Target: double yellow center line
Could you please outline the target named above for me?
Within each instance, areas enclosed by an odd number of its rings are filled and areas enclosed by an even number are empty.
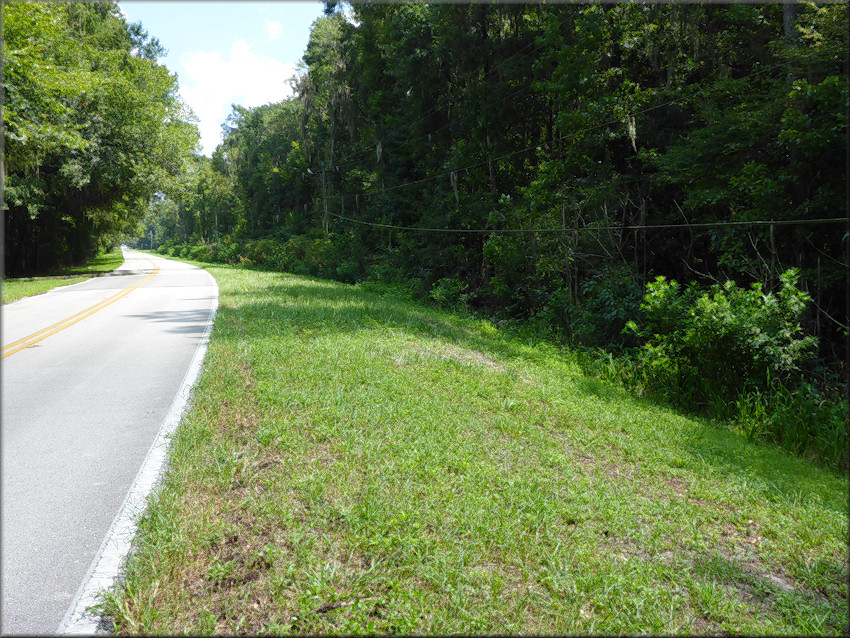
[[[156,276],[160,269],[158,265],[151,261],[154,268],[145,278],[123,289],[98,303],[63,320],[9,344],[3,347],[1,359],[9,356],[34,345],[52,335],[77,323],[110,305],[146,283]]]

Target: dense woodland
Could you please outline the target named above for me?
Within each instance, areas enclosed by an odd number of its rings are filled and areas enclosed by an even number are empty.
[[[148,36],[140,24],[127,25],[116,4],[106,3],[2,3],[3,56],[4,262],[6,276],[41,274],[62,265],[79,265],[124,234],[134,234],[152,196],[186,171],[185,166],[197,148],[198,134],[190,114],[177,98],[177,78],[155,60],[163,52],[157,40]]]
[[[595,340],[619,340],[626,318],[635,314],[645,283],[660,274],[679,281],[761,283],[766,290],[777,290],[782,271],[799,268],[801,285],[813,298],[806,324],[837,359],[846,287],[841,223],[804,224],[794,220],[841,219],[845,212],[846,8],[838,5],[551,5],[355,4],[347,15],[337,9],[315,24],[292,100],[249,110],[235,106],[212,161],[200,159],[184,190],[158,203],[150,225],[154,244],[274,238],[242,257],[351,281],[369,277],[404,280],[422,291],[521,316],[544,313],[568,331],[591,331]],[[695,226],[709,222],[792,221],[787,225]]]
[[[643,370],[643,384],[691,394],[687,404],[705,407],[731,388],[765,391],[777,377],[822,388],[846,378],[847,300],[847,7],[839,4],[487,4],[357,3],[349,7],[330,2],[314,27],[289,100],[250,109],[234,106],[212,159],[190,152],[196,140],[174,92],[174,78],[154,62],[156,44],[102,5],[6,5],[7,104],[6,269],[17,273],[42,268],[53,259],[74,258],[119,231],[141,236],[136,245],[194,258],[252,265],[347,281],[381,281],[449,306],[540,326],[575,345],[603,346]],[[71,92],[57,100],[49,87],[70,81]],[[26,75],[36,59],[48,65],[44,73]],[[148,203],[141,226],[137,222],[142,199]],[[31,44],[34,29],[44,36]]]

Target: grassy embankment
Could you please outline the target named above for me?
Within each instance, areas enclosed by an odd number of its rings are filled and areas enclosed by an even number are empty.
[[[650,633],[841,634],[847,630],[847,480],[842,475],[696,419],[687,418],[583,375],[569,353],[502,333],[486,321],[453,315],[358,287],[288,275],[226,267],[208,267],[219,283],[221,305],[192,409],[174,437],[171,469],[140,527],[140,539],[121,589],[108,596],[106,608],[122,634],[321,633]]]
[[[107,253],[101,254],[82,266],[66,268],[47,276],[4,279],[2,286],[2,303],[9,303],[27,297],[43,293],[55,288],[81,282],[91,277],[115,270],[123,263],[124,259],[120,248]]]

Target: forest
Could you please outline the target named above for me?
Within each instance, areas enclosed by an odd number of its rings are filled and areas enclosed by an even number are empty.
[[[128,24],[115,3],[2,3],[3,124],[3,168],[4,260],[5,276],[40,275],[61,266],[79,265],[124,237],[135,234],[153,196],[173,180],[185,174],[187,164],[197,152],[198,134],[191,114],[178,98],[176,77],[155,60],[163,53],[158,40],[149,36],[140,23]]]
[[[250,109],[234,105],[212,158],[200,156],[191,120],[175,96],[175,79],[154,63],[156,43],[138,26],[126,26],[104,5],[6,5],[6,272],[30,272],[95,249],[96,242],[135,236],[134,245],[181,257],[265,268],[352,282],[373,282],[454,309],[523,325],[594,353],[591,367],[636,389],[721,418],[733,418],[795,450],[818,445],[822,456],[846,458],[846,412],[839,389],[847,385],[849,227],[847,223],[848,8],[840,4],[550,4],[328,3],[312,30],[289,100]],[[42,58],[47,66],[36,77],[27,70]],[[36,29],[41,39],[25,46],[25,33]],[[60,100],[52,90],[58,83],[69,88]],[[829,434],[814,430],[823,422],[835,424]]]

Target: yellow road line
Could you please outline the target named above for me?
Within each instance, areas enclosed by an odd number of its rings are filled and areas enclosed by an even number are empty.
[[[160,270],[159,266],[150,260],[147,260],[154,266],[154,270],[143,279],[125,288],[106,299],[63,320],[4,346],[0,358],[5,358],[37,343],[83,320],[115,302],[152,279]]]

